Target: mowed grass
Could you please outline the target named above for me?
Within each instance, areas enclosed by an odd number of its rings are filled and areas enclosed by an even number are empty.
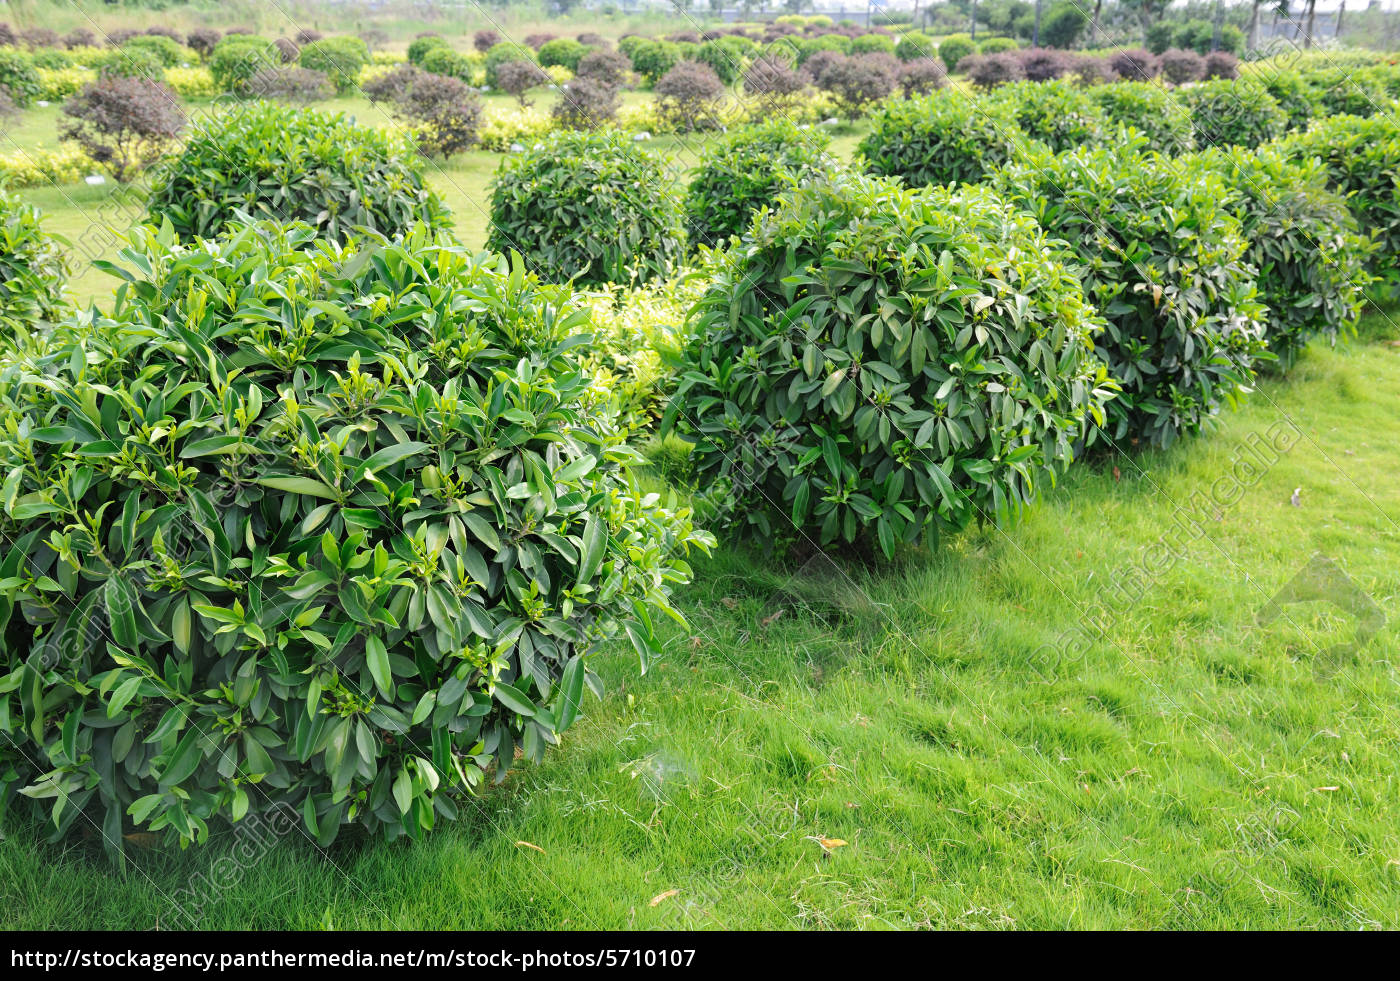
[[[90,843],[35,847],[36,828],[10,820],[0,850],[0,895],[10,928],[142,928],[191,926],[174,909],[191,883],[206,897],[196,924],[213,928],[1271,928],[1400,926],[1400,834],[1395,763],[1400,711],[1394,655],[1400,618],[1400,500],[1395,448],[1400,442],[1400,341],[1387,316],[1371,315],[1363,340],[1332,350],[1316,344],[1288,378],[1267,380],[1241,410],[1225,414],[1217,431],[1167,451],[1082,464],[1013,530],[975,530],[884,570],[795,568],[726,545],[679,597],[694,631],[671,630],[664,659],[644,678],[621,647],[598,657],[609,692],[542,765],[523,768],[464,807],[464,819],[417,843],[341,842],[324,854],[295,832],[241,859],[229,837],[188,853],[136,847],[129,871],[116,875]],[[1047,668],[1043,647],[1076,626],[1166,536],[1186,503],[1216,485],[1216,501],[1200,535],[1172,546],[1173,561],[1105,622],[1105,636]],[[1357,652],[1338,654],[1333,645],[1352,639],[1357,621],[1323,601],[1289,607],[1283,620],[1261,627],[1257,611],[1318,552],[1332,559],[1389,619]],[[1257,437],[1291,424],[1299,434],[1278,460],[1231,491],[1218,483]]]

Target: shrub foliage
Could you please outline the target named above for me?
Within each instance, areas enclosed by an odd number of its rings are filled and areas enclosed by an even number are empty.
[[[298,815],[307,833],[325,846],[351,824],[389,838],[419,835],[454,816],[491,761],[503,780],[518,747],[535,760],[577,716],[584,687],[599,688],[584,656],[606,639],[625,632],[645,660],[656,650],[651,614],[670,611],[669,588],[688,579],[683,550],[708,543],[684,512],[638,492],[627,474],[633,452],[581,407],[589,383],[577,360],[589,315],[563,288],[545,286],[499,257],[476,256],[417,231],[400,243],[365,238],[345,247],[316,241],[313,227],[251,226],[209,247],[177,248],[149,231],[110,318],[91,315],[55,331],[49,350],[0,372],[5,497],[0,526],[10,547],[0,582],[0,622],[7,624],[0,689],[3,778],[51,818],[56,836],[92,822],[114,852],[136,827],[187,843],[205,841],[214,827],[275,808]]]
[[[710,487],[722,521],[757,532],[765,542],[800,539],[809,545],[851,545],[892,556],[903,542],[964,527],[973,520],[1003,520],[1013,515],[1066,465],[1106,394],[1106,375],[1091,346],[1100,325],[1072,273],[1032,221],[983,188],[913,191],[885,179],[854,175],[793,190],[774,214],[756,220],[742,246],[720,254],[714,281],[697,305],[691,328],[697,343],[669,418],[692,432],[701,486]]]
[[[1025,138],[1007,107],[1002,104],[934,93],[926,98],[888,103],[871,118],[871,130],[858,147],[872,174],[901,177],[910,186],[980,182],[986,174],[1009,160]]]
[[[393,235],[420,221],[445,225],[448,215],[437,197],[425,184],[415,155],[402,139],[380,130],[352,125],[344,115],[267,103],[251,103],[206,118],[192,131],[180,156],[161,169],[148,203],[148,221],[169,221],[180,236],[215,236],[237,212],[282,221],[304,220],[316,226],[323,237],[341,240],[362,227]]]
[[[60,248],[41,228],[39,210],[0,188],[0,326],[7,340],[13,333],[28,334],[35,325],[52,320],[62,308],[62,293],[68,274],[67,263]]]

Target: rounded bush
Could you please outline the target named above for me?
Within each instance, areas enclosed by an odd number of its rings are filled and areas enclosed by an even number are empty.
[[[1216,80],[1197,84],[1181,90],[1179,97],[1191,114],[1196,142],[1202,149],[1235,145],[1251,149],[1282,135],[1287,129],[1288,117],[1278,103],[1263,87],[1248,80]]]
[[[898,74],[901,64],[891,55],[880,53],[846,56],[823,70],[818,81],[819,86],[832,94],[841,112],[851,121],[865,114],[871,106],[881,102],[893,94],[898,84]]]
[[[441,46],[429,50],[421,60],[422,71],[454,79],[469,84],[473,81],[476,65],[470,58],[446,46]],[[506,65],[520,64],[529,66],[537,77],[543,78],[538,67],[531,62],[502,62],[494,66],[494,84],[501,88],[502,70]]]
[[[937,46],[937,54],[943,61],[950,72],[956,71],[958,64],[963,58],[976,52],[977,46],[968,35],[951,35],[942,39]]]
[[[1108,118],[1098,103],[1086,92],[1065,81],[1027,82],[1016,83],[998,89],[992,98],[1005,105],[1024,133],[1030,137],[1044,141],[1056,152],[1104,142],[1112,128]]]
[[[896,55],[896,44],[895,39],[887,35],[877,34],[867,34],[852,38],[849,51],[852,55],[876,53]]]
[[[923,98],[887,103],[872,116],[870,131],[858,147],[871,174],[902,178],[910,187],[945,184],[976,183],[1011,158],[1025,139],[1006,105],[951,95],[935,94]]]
[[[911,98],[923,95],[944,87],[948,81],[948,73],[941,60],[933,57],[902,62],[898,74],[898,81],[904,98]]]
[[[906,62],[930,58],[934,57],[938,49],[937,44],[926,34],[916,31],[901,32],[895,47],[894,53],[899,60]]]
[[[706,64],[693,61],[681,61],[655,84],[654,91],[657,96],[656,109],[659,117],[670,125],[676,132],[687,133],[697,130],[718,129],[722,124],[717,109],[726,89],[717,74]]]
[[[1345,198],[1363,233],[1370,237],[1376,246],[1372,262],[1372,272],[1386,280],[1391,297],[1400,292],[1400,176],[1400,126],[1391,114],[1378,114],[1371,117],[1337,116],[1317,121],[1305,133],[1291,134],[1280,145],[1292,159],[1303,161],[1316,157],[1325,167],[1330,187]]]
[[[357,87],[360,70],[371,62],[370,52],[364,41],[357,37],[339,36],[311,42],[302,48],[298,61],[302,68],[325,73],[340,94],[348,92]]]
[[[1054,246],[1029,219],[984,188],[910,190],[893,181],[853,175],[797,188],[772,213],[756,220],[741,246],[718,255],[715,279],[695,308],[690,328],[697,340],[672,412],[697,441],[693,459],[724,523],[754,531],[767,545],[797,536],[811,546],[847,545],[892,556],[901,543],[962,528],[975,520],[1006,520],[1024,506],[1069,462],[1089,423],[1099,417],[1107,378],[1091,347],[1101,325]]]
[[[527,151],[506,158],[493,179],[489,248],[502,252],[516,251],[525,257],[530,267],[558,281],[573,280],[587,285],[639,282],[667,274],[682,258],[684,250],[681,203],[665,163],[618,132],[555,132]]]
[[[961,63],[964,72],[975,87],[984,91],[990,91],[998,86],[1024,79],[1024,69],[1017,53],[1006,51],[986,55],[980,54],[964,58]]]
[[[1204,61],[1204,78],[1209,79],[1222,79],[1231,80],[1239,77],[1239,59],[1233,54],[1226,51],[1213,51],[1206,55]]]
[[[435,34],[417,37],[408,45],[406,56],[409,63],[419,67],[423,67],[422,62],[427,53],[433,50],[441,48],[451,49],[449,42],[444,38]],[[478,40],[483,33],[488,34],[496,39],[485,50],[478,45],[478,50],[485,52],[492,46],[501,43],[499,37],[495,32],[478,32]]]
[[[62,308],[62,294],[68,275],[67,263],[60,248],[42,229],[39,210],[0,188],[0,326],[7,341],[15,334],[28,334],[36,325],[51,321]]]
[[[146,48],[124,46],[113,54],[99,69],[100,76],[134,79],[163,83],[165,68],[158,54]]]
[[[1206,68],[1204,59],[1194,51],[1182,49],[1169,49],[1160,55],[1161,75],[1173,85],[1180,85],[1199,80],[1204,77]]]
[[[1170,446],[1179,436],[1197,432],[1224,402],[1235,400],[1253,380],[1255,361],[1263,354],[1265,328],[1241,223],[1227,210],[1228,189],[1216,175],[1197,173],[1130,143],[1121,153],[1094,147],[1056,156],[1044,150],[1027,152],[999,175],[996,184],[1034,215],[1048,233],[1069,243],[1078,252],[1086,294],[1105,315],[1109,327],[1099,338],[1097,348],[1123,392],[1109,404],[1105,433],[1115,444]]]
[[[566,38],[557,38],[543,44],[538,51],[538,63],[544,67],[560,66],[566,68],[571,72],[576,72],[580,61],[589,49],[578,41]]]
[[[404,141],[388,132],[354,125],[342,114],[255,102],[203,119],[189,136],[183,152],[169,166],[162,168],[148,200],[147,220],[156,225],[168,220],[180,237],[216,237],[238,212],[279,221],[305,221],[315,226],[323,237],[342,241],[362,227],[394,236],[420,221],[445,226],[449,216],[435,194],[424,183],[416,154]]]
[[[1154,151],[1170,156],[1192,151],[1196,145],[1190,112],[1169,93],[1158,86],[1129,82],[1115,82],[1093,87],[1087,94],[1102,107],[1112,125],[1133,129]]]
[[[1156,56],[1144,49],[1120,50],[1109,59],[1109,65],[1120,78],[1130,81],[1148,81],[1160,74],[1160,64]]]
[[[1057,79],[1069,73],[1075,65],[1073,58],[1065,52],[1048,48],[1033,48],[1020,52],[1019,56],[1023,72],[1027,80],[1033,82],[1042,82]]]
[[[660,40],[649,40],[637,46],[630,54],[633,68],[648,86],[653,85],[664,76],[682,60],[683,53],[679,45],[672,42]]]
[[[729,237],[743,235],[756,211],[775,204],[780,194],[818,175],[828,173],[835,164],[826,152],[831,138],[824,130],[815,128],[801,129],[783,116],[733,133],[705,149],[688,188],[685,203],[688,238],[693,245],[702,244],[713,246],[725,242]]]
[[[1229,209],[1235,214],[1250,245],[1249,260],[1257,270],[1260,299],[1268,309],[1268,345],[1286,371],[1310,339],[1321,334],[1334,343],[1338,337],[1352,331],[1365,300],[1364,291],[1370,280],[1366,270],[1369,246],[1357,233],[1357,225],[1343,198],[1325,189],[1326,173],[1320,161],[1293,162],[1277,147],[1267,146],[1251,152],[1238,147],[1201,154],[1201,164],[1221,176],[1231,191]]]
[[[684,551],[709,544],[685,512],[640,494],[626,469],[633,456],[608,424],[585,409],[589,380],[577,361],[590,315],[566,290],[417,231],[401,242],[320,243],[313,227],[254,225],[221,242],[182,248],[147,231],[136,273],[108,316],[85,317],[55,331],[43,358],[23,359],[0,370],[1,455],[8,477],[0,530],[9,542],[0,599],[7,625],[0,699],[5,796],[22,787],[59,834],[96,825],[113,851],[137,828],[191,844],[248,815],[282,812],[325,846],[348,826],[388,838],[419,835],[452,818],[491,762],[502,779],[519,750],[536,761],[578,715],[585,686],[600,690],[586,655],[624,632],[646,659],[656,648],[651,614],[671,611],[669,589],[689,578]],[[82,407],[103,403],[101,423]]]
[[[189,52],[177,41],[167,36],[147,34],[131,38],[122,45],[122,49],[128,52],[136,50],[148,51],[158,58],[163,67],[175,67],[189,60]]]
[[[281,64],[280,57],[268,40],[248,35],[229,34],[217,43],[209,59],[210,74],[221,91],[239,93],[256,73],[265,68],[277,69]]]
[[[1018,51],[1020,46],[1015,39],[1007,37],[992,37],[978,44],[978,54],[994,54]]]
[[[576,78],[588,78],[597,83],[614,88],[619,88],[625,83],[631,71],[631,62],[623,53],[610,49],[600,48],[588,52],[580,59],[576,73]]]
[[[732,36],[700,44],[690,55],[694,60],[709,66],[724,85],[733,85],[743,77],[748,61],[748,46],[740,39]]]

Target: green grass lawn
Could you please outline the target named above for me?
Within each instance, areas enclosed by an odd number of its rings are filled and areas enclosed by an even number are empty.
[[[118,876],[91,843],[36,848],[36,827],[10,821],[0,848],[0,896],[10,928],[141,928],[190,926],[175,910],[188,888],[205,895],[199,927],[269,928],[1327,927],[1400,926],[1400,837],[1395,760],[1400,714],[1394,654],[1400,620],[1400,493],[1393,449],[1400,444],[1400,346],[1388,317],[1371,315],[1363,340],[1332,350],[1316,344],[1286,380],[1269,380],[1214,432],[1165,452],[1081,465],[1015,530],[971,532],[885,571],[797,569],[725,547],[680,597],[694,632],[672,631],[665,657],[645,679],[620,647],[600,656],[609,692],[542,765],[525,768],[466,807],[464,819],[413,845],[342,842],[323,854],[294,832],[253,850],[229,837],[188,853],[138,847],[128,872]],[[1357,621],[1323,601],[1287,607],[1280,621],[1261,626],[1256,613],[1319,552],[1333,560],[1390,620],[1357,651],[1338,653]],[[1098,610],[1104,638],[1047,667],[1043,649]],[[1219,480],[1282,426],[1292,433],[1277,460],[1234,483]],[[1197,494],[1215,494],[1193,537],[1171,533]],[[1125,603],[1108,597],[1144,561],[1155,567]]]

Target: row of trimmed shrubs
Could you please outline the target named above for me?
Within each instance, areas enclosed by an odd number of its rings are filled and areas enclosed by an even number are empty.
[[[152,229],[137,232],[112,309],[61,310],[61,262],[30,209],[1,197],[0,312],[8,334],[0,371],[0,536],[12,544],[0,559],[0,724],[6,732],[0,794],[23,794],[60,836],[92,821],[116,854],[134,827],[197,843],[226,821],[281,808],[324,844],[347,826],[414,837],[457,815],[461,795],[523,754],[537,759],[577,717],[584,688],[598,685],[583,657],[610,636],[627,637],[645,663],[659,649],[654,620],[690,576],[687,554],[712,544],[680,502],[638,492],[628,466],[635,457],[609,410],[598,412],[585,364],[590,303],[537,275],[654,280],[681,258],[685,235],[654,156],[606,134],[560,134],[509,162],[495,184],[493,247],[520,250],[523,262],[469,254],[440,230],[443,214],[407,148],[337,117],[254,104],[194,139],[151,198]],[[1357,232],[1394,244],[1400,130],[1384,115],[1334,117],[1272,145],[1166,158],[1133,136],[1116,146],[1020,148],[980,184],[925,188],[836,168],[804,131],[779,123],[735,135],[706,159],[691,190],[691,220],[742,230],[742,237],[708,255],[665,425],[696,441],[689,466],[715,523],[782,541],[887,553],[981,520],[1009,521],[1092,446],[1171,445],[1243,393],[1268,357],[1289,361],[1309,337],[1348,331],[1375,270],[1393,271],[1396,249],[1372,251]],[[528,178],[555,207],[530,200]]]

